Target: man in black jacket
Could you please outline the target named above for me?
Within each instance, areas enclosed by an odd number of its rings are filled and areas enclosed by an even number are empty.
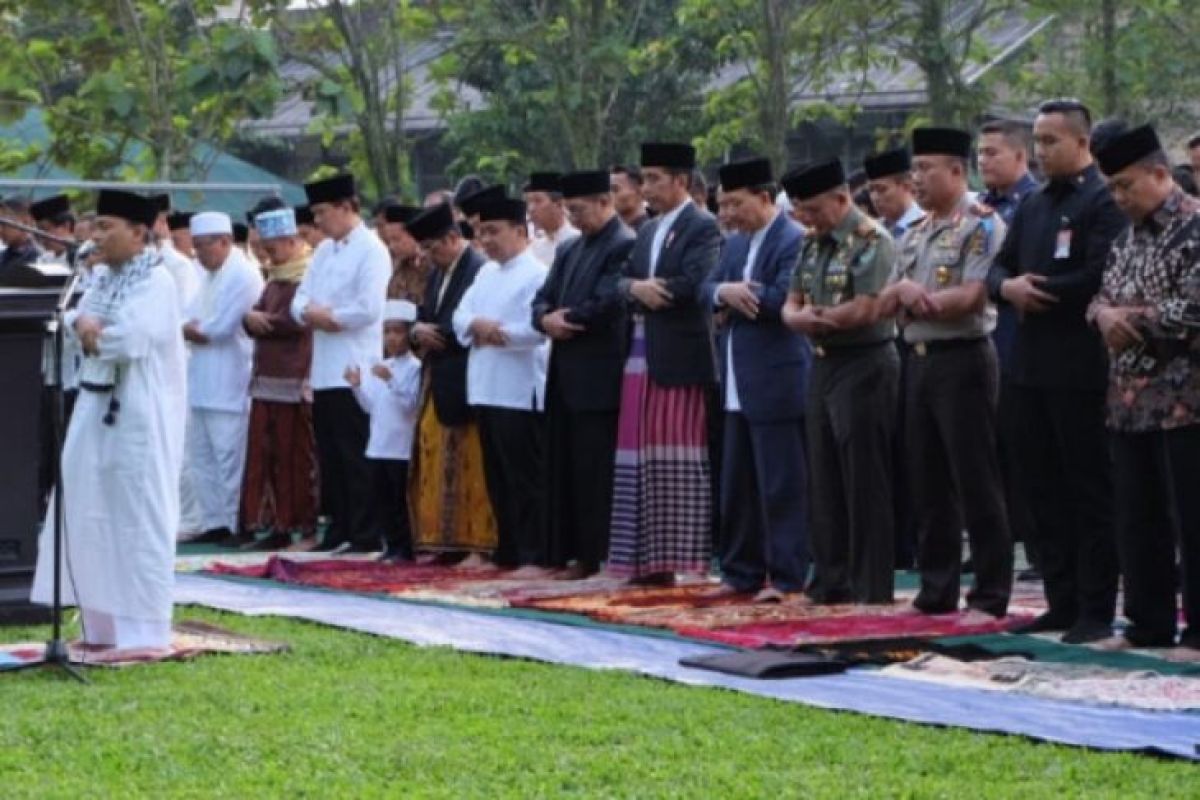
[[[547,537],[552,565],[571,566],[567,576],[580,579],[595,572],[607,553],[612,496],[612,476],[622,371],[627,343],[627,319],[622,299],[617,295],[617,282],[635,239],[615,211],[608,171],[586,171],[563,175],[559,185],[571,222],[583,234],[559,247],[547,280],[532,302],[532,325],[552,338],[546,394],[547,443]]]
[[[685,144],[642,144],[643,194],[659,216],[640,230],[617,290],[631,305],[634,317],[633,337],[623,379],[617,445],[609,569],[639,582],[670,583],[677,572],[707,572],[711,556],[712,490],[707,438],[707,395],[717,378],[711,334],[710,297],[701,302],[699,287],[718,261],[721,236],[714,217],[696,208],[688,196],[690,175],[695,166],[695,149]]]
[[[425,375],[423,395],[411,466],[410,493],[416,549],[437,553],[442,560],[452,561],[465,555],[467,565],[479,563],[496,547],[496,527],[485,483],[479,433],[467,403],[467,374],[468,350],[459,343],[452,326],[454,311],[486,260],[463,239],[449,203],[425,209],[405,226],[435,267],[427,284],[425,297],[411,335],[422,358]]]
[[[1102,340],[1084,319],[1088,303],[1098,290],[1110,244],[1126,226],[1089,154],[1090,115],[1082,103],[1056,100],[1042,105],[1034,127],[1035,150],[1048,183],[1028,196],[1017,209],[1005,241],[989,272],[989,291],[994,300],[1011,304],[1018,316],[1009,369],[1017,465],[1025,472],[1049,611],[1027,626],[1027,632],[1065,630],[1064,642],[1081,643],[1110,636],[1118,584],[1111,502],[1112,488],[1104,420],[1107,367]]]
[[[33,227],[34,221],[30,214],[30,203],[22,198],[13,197],[0,200],[0,240],[6,247],[0,254],[0,285],[12,287],[42,287],[50,282],[36,269],[30,266],[40,258],[40,251],[29,232],[3,223],[5,219],[26,227]]]

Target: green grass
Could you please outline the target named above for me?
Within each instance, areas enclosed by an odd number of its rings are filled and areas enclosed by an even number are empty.
[[[210,621],[240,632],[289,642],[293,651],[282,655],[209,657],[190,662],[88,672],[92,686],[82,687],[49,672],[0,675],[0,798],[167,797],[639,797],[859,797],[867,798],[1200,797],[1200,768],[1191,764],[1126,754],[1104,754],[958,730],[943,730],[820,710],[712,689],[688,687],[621,673],[601,672],[461,654],[276,618],[251,618],[183,608],[179,617]],[[0,638],[9,641],[42,639],[43,629],[0,629]]]

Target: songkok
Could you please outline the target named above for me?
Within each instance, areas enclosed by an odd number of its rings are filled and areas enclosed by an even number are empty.
[[[726,164],[720,167],[718,171],[719,182],[722,190],[728,192],[740,189],[764,186],[773,183],[773,178],[770,162],[763,158],[755,158]]]
[[[34,203],[30,205],[29,212],[33,219],[37,221],[51,220],[62,215],[70,212],[70,204],[66,195],[59,194]]]
[[[406,226],[410,235],[419,242],[434,240],[439,238],[455,228],[455,221],[453,213],[448,203],[441,204],[425,209],[411,220]]]
[[[172,231],[189,229],[191,219],[194,215],[194,212],[178,211],[170,213],[167,217],[167,221],[168,229]]]
[[[401,204],[391,204],[386,207],[384,211],[386,221],[390,223],[396,223],[406,225],[414,218],[421,213],[422,209],[417,207]]]
[[[193,216],[190,222],[190,232],[193,237],[219,235],[233,235],[233,227],[229,215],[222,212],[209,211],[197,213]]]
[[[119,190],[104,189],[99,192],[96,207],[97,216],[109,216],[121,218],[133,223],[149,226],[153,226],[158,214],[158,206],[154,200],[137,194]]]
[[[557,172],[535,172],[530,174],[530,178],[523,188],[523,192],[537,192],[556,193],[561,192],[561,182],[562,174]]]
[[[255,223],[259,236],[264,240],[280,238],[297,235],[295,213],[290,207],[262,212],[256,215]]]
[[[310,206],[320,203],[330,203],[354,198],[357,194],[353,174],[345,173],[326,179],[305,184],[304,188],[308,202]]]
[[[1143,125],[1115,136],[1097,151],[1096,158],[1102,172],[1110,176],[1122,171],[1127,167],[1157,152],[1162,151],[1162,146],[1153,126]]]
[[[314,225],[315,221],[314,216],[309,205],[304,205],[295,207],[295,216],[297,225]]]
[[[690,145],[681,143],[652,143],[641,144],[641,166],[686,170],[694,169],[696,163],[696,149]]]
[[[911,158],[907,149],[903,148],[898,148],[867,157],[862,164],[868,180],[874,180],[892,176],[906,174],[911,171]]]
[[[415,304],[407,300],[387,300],[384,307],[383,322],[396,321],[411,323],[415,321],[417,317],[417,308]]]
[[[846,184],[846,177],[840,160],[836,158],[796,168],[782,177],[781,182],[791,200],[806,200]]]
[[[914,129],[912,135],[912,155],[946,155],[966,159],[970,157],[972,138],[967,131],[961,129],[944,127],[926,127]]]
[[[464,194],[457,204],[462,213],[469,216],[473,216],[479,213],[481,207],[485,204],[506,197],[505,187],[499,183],[481,188],[469,193]]]
[[[479,213],[480,221],[507,221],[519,224],[525,224],[527,217],[526,203],[524,201],[510,198],[499,198],[491,201],[480,207]]]
[[[562,196],[566,199],[606,194],[611,191],[611,176],[607,170],[593,170],[568,173],[562,176],[560,183]]]
[[[170,211],[171,207],[171,202],[170,195],[166,193],[152,195],[148,198],[155,204],[158,213],[165,213]]]

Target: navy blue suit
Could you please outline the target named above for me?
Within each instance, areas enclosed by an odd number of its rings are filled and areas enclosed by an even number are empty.
[[[754,320],[716,304],[715,292],[720,283],[743,281],[753,237],[741,233],[729,237],[716,267],[700,287],[698,300],[722,309],[729,317],[718,338],[718,352],[722,361],[723,405],[728,409],[730,387],[727,380],[730,351],[740,410],[726,410],[721,471],[721,559],[723,582],[740,591],[755,591],[767,583],[783,591],[802,591],[809,567],[806,476],[803,411],[811,352],[807,339],[788,330],[780,320],[804,234],[796,223],[780,213],[770,225],[760,245],[749,278],[758,284],[759,314]]]

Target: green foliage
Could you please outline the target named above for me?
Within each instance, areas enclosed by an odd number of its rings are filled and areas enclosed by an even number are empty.
[[[180,608],[180,616],[291,644],[291,653],[266,656],[210,656],[192,662],[89,671],[92,686],[82,687],[51,672],[0,675],[5,721],[0,727],[0,770],[5,798],[151,797],[460,798],[608,797],[1003,798],[1185,798],[1197,795],[1197,768],[1191,764],[1033,743],[1023,739],[920,726],[810,708],[722,690],[684,686],[613,671],[595,671],[463,654],[277,618],[251,618]],[[44,641],[46,630],[0,630],[7,641]]]
[[[454,48],[442,59],[436,71],[443,88],[437,103],[447,114],[449,129],[446,144],[456,156],[451,168],[459,172],[480,171],[497,178],[516,178],[536,169],[582,169],[635,159],[639,142],[649,138],[691,138],[699,121],[699,90],[706,75],[695,48],[678,48],[669,41],[677,0],[554,0],[519,4],[495,0],[462,3]],[[461,82],[479,89],[486,106],[474,109],[454,100]]]
[[[5,119],[18,118],[31,108],[41,107],[53,141],[45,157],[88,178],[111,176],[136,150],[141,158],[130,177],[202,176],[210,165],[196,160],[197,142],[219,146],[234,135],[238,121],[268,114],[278,97],[277,56],[270,33],[231,21],[216,21],[217,0],[79,0],[71,4],[33,3],[0,0],[0,17],[9,24],[0,27],[0,101]]]

